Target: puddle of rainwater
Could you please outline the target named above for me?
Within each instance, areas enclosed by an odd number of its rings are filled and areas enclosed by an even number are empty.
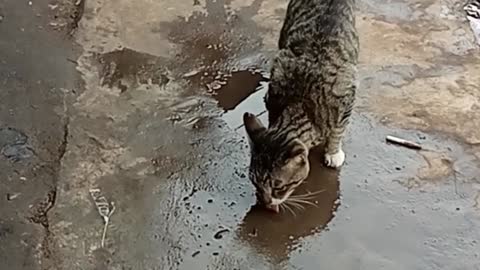
[[[97,56],[98,60],[102,67],[101,68],[102,85],[106,85],[110,87],[116,86],[123,92],[127,91],[128,88],[141,84],[150,84],[163,85],[169,82],[169,78],[165,75],[165,71],[162,64],[164,61],[162,58],[139,52],[126,48],[121,49],[103,54]]]
[[[338,171],[336,170],[325,168],[322,163],[323,159],[322,151],[318,149],[314,149],[309,158],[311,166],[310,174],[306,181],[299,187],[296,190],[294,194],[305,194],[313,192],[323,191],[309,200],[315,205],[302,205],[302,209],[297,209],[293,208],[294,214],[287,210],[283,210],[280,214],[273,214],[258,206],[253,206],[244,219],[237,233],[242,239],[246,240],[254,247],[262,253],[267,254],[276,260],[282,261],[295,248],[295,244],[299,239],[318,232],[325,228],[327,224],[331,221],[339,204],[339,190]]]
[[[297,239],[313,234],[324,228],[329,221],[333,218],[335,210],[338,204],[339,190],[338,171],[323,166],[323,156],[320,149],[314,149],[310,154],[311,172],[306,182],[296,189],[295,194],[304,194],[324,190],[310,200],[316,205],[302,205],[303,209],[292,209],[294,213],[284,209],[280,214],[274,214],[254,205],[247,214],[237,232],[240,238],[247,240],[262,253],[266,253],[280,260],[284,259]],[[247,71],[233,73],[231,78],[214,94],[214,98],[218,101],[218,105],[225,110],[223,118],[232,129],[234,129],[242,135],[246,136],[242,122],[244,112],[248,112],[258,115],[264,125],[268,125],[266,109],[264,103],[264,97],[268,88],[267,80],[260,74]]]
[[[232,73],[230,78],[226,82],[214,95],[214,97],[217,101],[219,106],[224,110],[223,118],[230,128],[238,130],[244,135],[242,131],[243,121],[243,113],[248,112],[258,115],[265,125],[267,125],[267,115],[265,110],[264,97],[268,88],[267,79],[262,74],[248,71],[240,71]]]

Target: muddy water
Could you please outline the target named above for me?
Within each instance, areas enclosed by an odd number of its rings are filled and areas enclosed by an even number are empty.
[[[288,256],[291,251],[297,249],[296,244],[301,238],[321,232],[333,217],[339,202],[339,191],[338,172],[322,166],[321,152],[316,150],[310,158],[312,169],[307,181],[296,190],[294,194],[307,194],[313,192],[322,192],[309,200],[316,205],[305,205],[300,209],[292,209],[293,211],[284,210],[279,214],[272,214],[258,206],[253,206],[246,215],[237,233],[243,239],[248,242],[257,249],[260,253],[267,254],[273,258],[273,261],[281,262]]]
[[[227,80],[227,84],[214,93],[214,98],[218,101],[218,105],[225,111],[222,117],[230,127],[236,130],[240,130],[242,128],[243,114],[247,112],[253,113],[259,116],[267,126],[267,116],[263,97],[265,96],[268,86],[267,82],[268,80],[259,73],[243,71],[232,74],[232,77]]]

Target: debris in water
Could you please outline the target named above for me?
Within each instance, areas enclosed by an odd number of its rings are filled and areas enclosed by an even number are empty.
[[[229,232],[229,230],[228,229],[225,229],[221,230],[216,233],[215,232],[214,238],[218,240],[218,239],[222,239],[223,238],[223,234],[227,232]]]
[[[99,213],[102,217],[104,221],[104,227],[101,242],[101,246],[103,249],[104,245],[105,239],[108,226],[110,218],[114,212],[115,210],[115,206],[114,202],[109,203],[106,198],[102,195],[101,190],[97,188],[94,188],[90,189],[90,194],[96,206]]]
[[[196,257],[200,252],[201,251],[195,251],[192,255],[192,257]]]
[[[2,148],[0,152],[1,152],[1,154],[5,156],[5,157],[13,162],[17,162],[31,157],[35,154],[34,153],[33,149],[29,146],[25,144],[16,144],[12,145],[8,145]]]
[[[7,197],[6,195],[8,201],[14,200],[16,198],[21,194],[19,193],[15,193],[13,194],[7,193]]]
[[[184,78],[187,78],[192,77],[196,75],[201,71],[199,70],[193,70],[189,72],[188,72],[183,75]]]
[[[392,136],[387,136],[386,139],[386,141],[392,143],[403,146],[409,148],[419,150],[423,149],[422,148],[422,146],[418,144],[407,140]]]
[[[258,231],[255,227],[250,234],[249,232],[249,236],[253,237],[257,237],[258,235]]]

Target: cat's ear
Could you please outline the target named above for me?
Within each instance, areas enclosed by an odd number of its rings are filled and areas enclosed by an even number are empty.
[[[258,118],[254,115],[250,113],[245,113],[243,116],[244,125],[247,133],[251,141],[258,134],[265,131],[266,129]]]
[[[295,140],[295,145],[291,148],[287,154],[286,164],[290,166],[301,166],[305,165],[308,161],[308,149],[305,144],[298,140]]]

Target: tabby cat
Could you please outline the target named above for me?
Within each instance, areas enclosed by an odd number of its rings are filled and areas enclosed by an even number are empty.
[[[281,204],[287,200],[297,186],[307,178],[310,169],[308,160],[309,150],[318,145],[325,145],[325,162],[327,166],[338,168],[344,163],[345,155],[342,149],[342,139],[351,115],[357,86],[357,68],[359,44],[354,15],[355,0],[291,0],[288,5],[286,17],[279,38],[279,51],[273,62],[270,78],[269,90],[265,97],[265,101],[268,112],[269,124],[267,129],[253,114],[245,113],[243,119],[250,143],[251,157],[249,172],[250,178],[256,189],[258,201],[269,209],[279,213]]]

